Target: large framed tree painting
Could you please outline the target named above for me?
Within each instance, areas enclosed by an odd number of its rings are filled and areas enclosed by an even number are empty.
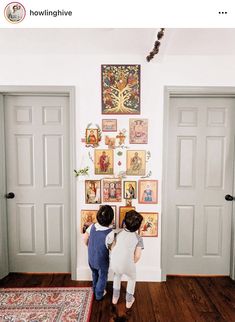
[[[140,65],[101,65],[102,81],[102,114],[129,114],[133,115],[136,114],[140,114]]]

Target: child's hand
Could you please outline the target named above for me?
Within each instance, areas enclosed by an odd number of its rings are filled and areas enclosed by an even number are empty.
[[[139,230],[139,236],[143,237],[144,233],[143,230]]]

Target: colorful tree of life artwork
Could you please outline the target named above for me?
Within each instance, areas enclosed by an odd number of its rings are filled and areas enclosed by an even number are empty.
[[[140,65],[102,65],[102,114],[140,114]]]

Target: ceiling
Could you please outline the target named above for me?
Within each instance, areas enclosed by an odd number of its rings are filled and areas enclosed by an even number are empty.
[[[133,55],[147,55],[152,49],[157,36],[158,29],[117,29],[113,28],[99,29],[15,29],[0,29],[0,38],[1,54],[15,54],[19,55],[30,54],[94,54],[110,55],[112,54]],[[162,40],[160,50],[162,55],[235,55],[235,29],[186,29],[166,29],[164,38]]]

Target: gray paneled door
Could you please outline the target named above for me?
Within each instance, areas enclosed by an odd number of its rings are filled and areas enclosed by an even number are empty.
[[[68,97],[62,96],[15,96],[5,96],[5,125],[7,180],[7,192],[13,192],[16,197],[7,200],[9,260],[9,268],[11,272],[70,272],[70,237],[69,228],[70,218],[69,195],[69,159],[68,124],[69,114]]]
[[[167,274],[208,274],[229,275],[230,259],[231,226],[232,202],[224,200],[226,194],[232,195],[233,187],[233,177],[235,117],[235,99],[231,98],[170,98],[169,131],[168,135],[169,139],[167,167],[167,228],[168,232],[167,259]]]

